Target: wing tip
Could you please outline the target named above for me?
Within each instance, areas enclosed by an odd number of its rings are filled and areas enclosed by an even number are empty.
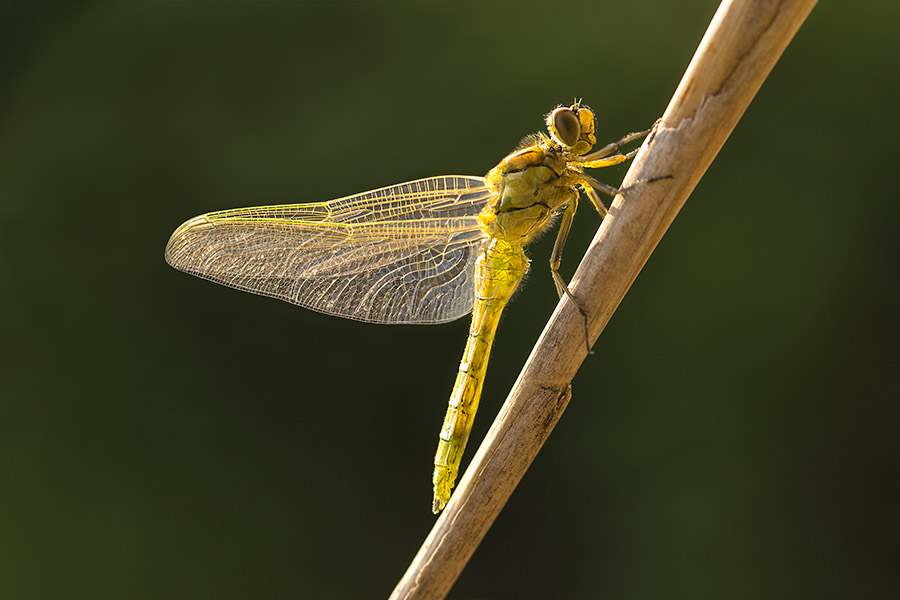
[[[184,270],[182,266],[179,264],[178,257],[183,251],[183,244],[181,244],[187,234],[205,230],[215,226],[212,220],[205,214],[191,218],[180,225],[171,235],[167,243],[164,254],[166,262],[173,267],[180,270]]]

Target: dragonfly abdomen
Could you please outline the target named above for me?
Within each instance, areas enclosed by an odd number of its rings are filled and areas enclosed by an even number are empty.
[[[495,238],[488,246],[485,252],[478,260],[475,267],[476,291],[471,324],[466,346],[441,430],[439,442],[435,457],[433,512],[439,512],[449,499],[477,410],[492,345],[502,312],[528,268],[528,261],[521,246],[511,245]]]

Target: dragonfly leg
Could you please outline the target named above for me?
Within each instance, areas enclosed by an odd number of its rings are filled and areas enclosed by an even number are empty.
[[[585,174],[583,177],[585,185],[582,186],[590,197],[589,188],[602,192],[610,197],[614,197],[621,192],[619,189],[611,185],[605,183]],[[605,212],[601,213],[605,216]]]
[[[576,301],[569,291],[563,279],[558,271],[561,264],[563,250],[577,210],[578,198],[576,193],[565,209],[558,230],[556,239],[550,259],[550,269],[560,300],[565,294],[574,302]]]
[[[584,191],[590,200],[600,216],[602,220],[608,214],[608,210],[600,198],[593,186],[594,185],[582,185],[581,187]],[[611,197],[618,193],[618,189],[612,187],[606,184],[602,184],[610,188],[612,192]],[[601,181],[596,183],[602,183]]]
[[[586,346],[588,354],[593,354],[590,344],[588,328],[587,314],[568,288],[567,284],[559,273],[563,249],[577,209],[579,195],[575,194],[565,209],[560,223],[556,240],[551,254],[550,263],[551,274],[560,299],[565,295],[569,298],[581,314],[583,319]]]
[[[582,162],[582,166],[586,168],[600,168],[617,165],[627,161],[634,157],[639,149],[636,149],[624,154],[619,153],[596,160]]]
[[[628,134],[619,140],[609,144],[583,157],[580,161],[587,162],[593,162],[608,157],[618,151],[618,149],[627,144],[636,140],[644,137],[650,133],[651,129],[647,130]],[[609,164],[617,164],[623,160],[620,160]],[[601,166],[609,166],[607,165],[598,165]]]
[[[625,187],[617,189],[595,180],[591,181],[591,186],[594,186],[594,181],[611,190],[607,192],[605,189],[597,188],[613,196],[620,194],[624,196],[629,192],[643,185],[666,179],[673,179],[673,174],[667,174],[669,175],[650,177],[652,178],[638,180]]]

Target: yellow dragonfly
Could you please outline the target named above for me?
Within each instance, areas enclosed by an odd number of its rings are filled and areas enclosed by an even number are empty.
[[[566,294],[574,301],[558,271],[564,244],[582,191],[603,218],[607,211],[597,191],[613,196],[619,190],[586,174],[583,169],[617,165],[631,158],[637,150],[622,154],[619,148],[646,135],[647,131],[630,134],[595,151],[595,117],[591,110],[577,102],[568,107],[559,106],[546,116],[547,132],[529,136],[484,177],[451,175],[421,179],[325,202],[234,209],[208,213],[189,220],[175,230],[166,247],[166,261],[176,269],[238,289],[269,296],[332,315],[369,322],[391,324],[433,324],[453,321],[472,312],[472,322],[435,455],[433,511],[438,514],[449,500],[479,401],[489,356],[501,313],[530,266],[523,248],[550,224],[553,214],[562,211],[559,231],[550,261],[551,273],[560,297]]]

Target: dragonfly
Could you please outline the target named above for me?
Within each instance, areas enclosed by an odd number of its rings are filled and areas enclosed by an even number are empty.
[[[559,105],[545,116],[547,131],[528,136],[483,177],[454,175],[425,178],[324,202],[263,206],[211,212],[189,219],[173,232],[165,250],[166,261],[175,269],[240,290],[276,298],[323,313],[366,322],[389,324],[435,324],[453,321],[471,313],[471,326],[441,430],[434,462],[432,511],[439,514],[450,498],[479,403],[492,346],[502,312],[530,266],[524,247],[552,224],[555,215],[562,213],[549,269],[560,297],[567,296],[579,307],[559,272],[563,248],[582,194],[588,198],[603,219],[608,212],[598,193],[615,196],[619,190],[588,175],[585,170],[621,164],[634,156],[638,149],[623,154],[622,148],[650,132],[636,132],[596,150],[595,114],[578,101],[569,106]]]

